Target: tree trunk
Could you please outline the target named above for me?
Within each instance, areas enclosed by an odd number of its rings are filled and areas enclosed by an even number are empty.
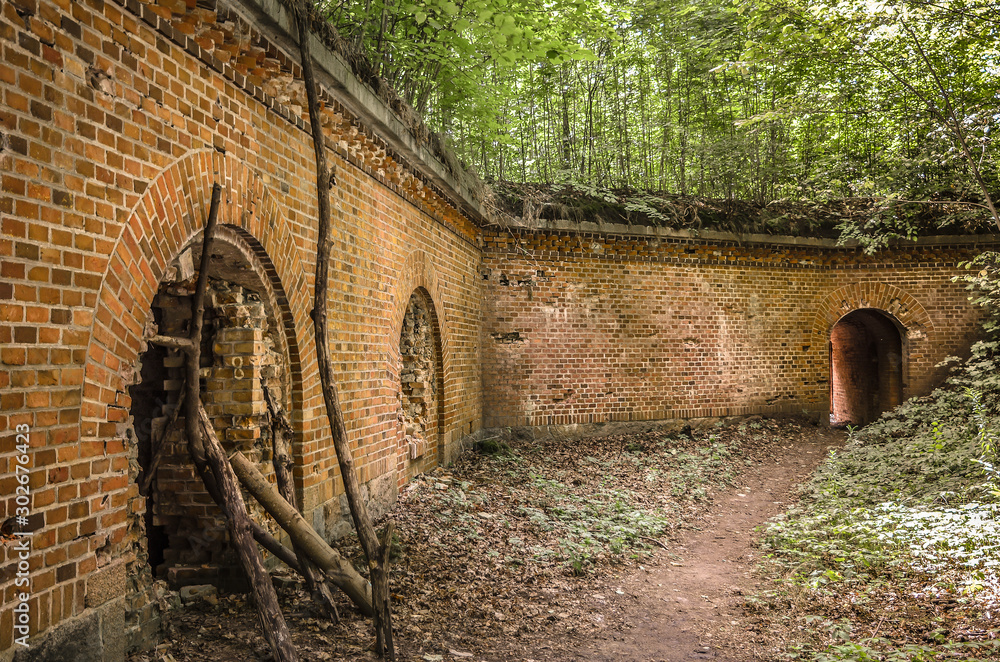
[[[316,81],[309,46],[309,6],[306,0],[300,0],[295,10],[303,75],[308,101],[308,107],[317,169],[318,229],[313,318],[315,330],[319,376],[325,405],[343,482],[360,544],[368,562],[373,586],[374,622],[376,633],[376,654],[395,661],[387,586],[388,567],[382,563],[379,545],[355,470],[335,382],[332,362],[329,354],[327,312],[328,275],[331,247],[330,231],[331,217],[329,200],[333,177],[327,165]]]
[[[265,509],[288,534],[297,548],[310,558],[366,615],[374,615],[368,582],[306,522],[302,515],[277,492],[255,466],[240,451],[231,455],[229,461],[237,478],[244,487]]]
[[[204,408],[199,401],[198,415],[204,438],[207,463],[216,479],[217,486],[220,492],[231,540],[249,581],[264,632],[277,662],[297,662],[298,656],[283,618],[272,581],[263,564],[252,535],[253,527],[240,491],[238,482],[226,458],[225,453]]]
[[[572,144],[570,124],[569,101],[570,90],[569,71],[569,64],[563,64],[560,71],[561,101],[561,141],[560,145],[561,161],[561,169],[565,171],[571,170],[572,166]],[[569,176],[567,171],[565,176]]]
[[[189,345],[184,347],[186,355],[186,372],[185,421],[189,447],[193,459],[204,479],[207,473],[204,466],[210,469],[226,520],[231,539],[252,590],[264,632],[277,662],[296,662],[298,657],[279,607],[275,590],[252,538],[252,525],[235,478],[200,400],[200,351],[212,240],[217,222],[218,209],[222,186],[215,184],[212,191],[211,205],[203,236],[200,269],[193,301]]]

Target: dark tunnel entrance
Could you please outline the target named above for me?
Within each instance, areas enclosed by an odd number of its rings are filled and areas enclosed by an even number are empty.
[[[830,423],[835,426],[864,425],[874,420],[882,413],[900,404],[903,398],[903,358],[902,336],[896,322],[884,312],[872,308],[856,310],[844,316],[833,327],[830,338],[831,394]]]

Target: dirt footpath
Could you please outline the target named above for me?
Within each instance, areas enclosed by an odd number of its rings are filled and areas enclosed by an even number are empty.
[[[818,466],[831,447],[842,445],[846,436],[841,431],[818,429],[812,440],[782,447],[783,453],[771,462],[748,471],[738,487],[716,495],[715,503],[696,525],[701,531],[692,531],[681,543],[659,553],[655,567],[643,568],[606,593],[619,597],[609,603],[608,628],[591,640],[581,643],[574,649],[565,650],[566,659],[617,662],[677,662],[709,659],[718,662],[752,662],[774,659],[743,620],[742,599],[758,590],[751,570],[756,560],[753,545],[757,527],[784,510],[794,498],[794,489]]]
[[[803,421],[758,419],[693,431],[666,432],[655,428],[582,439],[555,438],[512,440],[508,453],[491,456],[469,452],[450,468],[440,468],[408,484],[393,514],[398,533],[399,555],[393,566],[394,625],[400,662],[647,662],[701,660],[721,662],[774,662],[783,646],[780,633],[761,632],[760,616],[742,614],[743,597],[761,589],[752,575],[755,529],[790,505],[796,487],[825,457],[829,447],[842,444],[844,435]],[[131,662],[262,662],[271,658],[249,599],[239,594],[220,594],[217,600],[193,602],[166,614],[163,642],[154,650],[135,653]],[[302,582],[286,572],[279,583],[282,607],[303,662],[377,662],[371,650],[371,623],[339,596],[342,619],[336,624],[317,612]],[[634,508],[632,518],[670,512],[672,527],[653,538],[640,535],[650,547],[611,554],[609,546],[585,548],[593,557],[574,573],[566,556],[567,539],[622,524],[615,519],[620,507]],[[340,551],[360,563],[359,553],[351,540],[344,540]]]

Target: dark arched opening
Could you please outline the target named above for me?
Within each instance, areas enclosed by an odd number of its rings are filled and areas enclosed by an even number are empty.
[[[289,430],[291,361],[281,296],[272,275],[255,250],[235,227],[219,226],[212,248],[201,352],[202,402],[227,453],[239,448],[266,475],[272,475],[275,436]],[[130,387],[131,405],[129,411],[139,485],[144,507],[140,510],[138,591],[148,591],[153,579],[163,579],[174,588],[192,584],[210,583],[226,588],[242,590],[244,581],[231,546],[224,517],[205,489],[190,459],[183,417],[173,420],[173,412],[181,401],[185,360],[179,351],[148,343],[137,367],[141,380]],[[159,285],[147,321],[147,334],[186,337],[190,331],[191,308],[202,244],[195,239],[172,261]],[[265,522],[262,511],[251,503],[253,516]]]
[[[897,323],[888,315],[880,310],[868,308],[856,310],[844,316],[832,328],[830,338],[831,394],[831,424],[836,426],[853,425],[864,425],[874,420],[882,413],[900,404],[903,398],[903,350],[902,335]]]

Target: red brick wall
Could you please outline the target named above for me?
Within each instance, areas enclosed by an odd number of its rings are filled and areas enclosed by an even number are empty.
[[[906,396],[927,390],[934,379],[934,365],[944,357],[964,350],[975,332],[977,313],[967,302],[963,286],[950,281],[969,249],[944,245],[897,250],[870,257],[850,249],[671,238],[539,231],[493,234],[485,240],[484,275],[486,298],[483,338],[484,426],[565,424],[778,412],[829,411],[829,330],[844,314],[859,308],[878,308],[894,315],[907,334],[903,381]]]
[[[238,58],[224,65],[221,45],[211,54],[163,16],[172,12],[163,6],[105,1],[20,0],[4,3],[0,17],[0,75],[2,150],[0,330],[0,429],[5,443],[0,465],[0,521],[13,514],[14,475],[7,444],[17,424],[30,425],[33,508],[37,530],[32,538],[30,607],[32,636],[69,617],[106,610],[103,623],[117,623],[123,591],[100,589],[119,580],[141,541],[136,516],[145,507],[135,485],[128,438],[129,386],[154,296],[170,261],[201,232],[212,183],[224,184],[220,222],[237,229],[263,258],[265,274],[286,302],[284,325],[291,356],[295,471],[304,508],[319,528],[327,531],[341,515],[339,477],[317,379],[310,311],[314,268],[316,202],[311,139],[293,103],[283,105],[261,92],[259,75]],[[331,340],[347,424],[362,478],[380,498],[391,498],[409,465],[397,417],[400,323],[412,291],[422,287],[432,300],[439,332],[442,371],[439,435],[446,456],[481,422],[478,335],[481,300],[475,227],[335,102],[327,107],[341,114],[326,128],[337,177],[330,290]],[[15,551],[0,545],[0,654],[11,647]],[[258,64],[295,69],[281,54],[268,51]]]

